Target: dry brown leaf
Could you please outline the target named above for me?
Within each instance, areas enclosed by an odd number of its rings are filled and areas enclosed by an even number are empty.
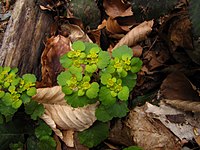
[[[135,109],[131,110],[126,121],[126,125],[130,128],[130,133],[135,144],[141,147],[145,150],[180,150],[181,148],[180,144],[177,143],[177,138],[159,121],[158,120],[148,116],[145,111],[145,106],[141,107],[136,107]]]
[[[165,80],[163,82],[160,89],[161,91],[161,93],[164,98],[165,99],[178,100],[182,100],[199,101],[200,103],[200,98],[198,94],[193,88],[186,76],[183,73],[179,72],[174,72],[170,74],[169,74]]]
[[[152,27],[154,22],[153,20],[149,21],[146,21],[137,26],[127,33],[116,45],[113,49],[114,49],[120,46],[125,45],[129,46],[129,47],[133,46],[137,44],[137,42],[139,42],[147,38],[147,35],[152,31]]]
[[[116,22],[118,21],[114,19],[113,20],[110,16],[107,21],[106,28],[109,32],[113,34],[117,34],[126,32],[127,29],[129,32],[129,28],[128,28],[125,30],[121,28],[121,26]]]
[[[62,93],[61,88],[60,86],[54,86],[56,87],[48,88],[43,88],[37,89],[37,94],[32,99],[44,105],[45,111],[42,117],[41,118],[50,126],[57,136],[58,136],[69,146],[73,146],[72,131],[82,131],[88,128],[96,121],[95,112],[98,103],[85,106],[86,107],[74,108],[67,104],[65,99],[64,98],[64,93]]]
[[[168,104],[179,109],[186,110],[184,111],[200,112],[200,98],[198,92],[193,89],[193,85],[191,85],[191,83],[184,74],[183,74],[179,72],[174,72],[167,76],[167,77],[163,82],[161,86],[161,93],[164,98],[164,101]]]
[[[142,55],[143,49],[140,45],[136,45],[136,46],[131,47],[133,51],[133,56],[136,57],[140,57]]]
[[[163,99],[166,103],[171,105],[172,106],[185,111],[198,112],[200,112],[200,100],[199,102],[188,100],[181,100],[167,99]]]
[[[88,36],[86,33],[84,33],[80,27],[76,25],[70,24],[63,24],[65,25],[61,25],[61,31],[62,33],[66,33],[70,36],[68,36],[71,41],[73,42],[79,40],[83,41],[84,42],[92,42],[92,41]]]
[[[133,13],[131,9],[131,5],[126,3],[123,2],[125,1],[119,0],[104,0],[103,3],[104,8],[108,16],[112,17],[113,18],[120,16],[129,16],[133,15]]]
[[[55,37],[54,36],[52,37],[47,40],[45,48],[42,54],[41,60],[42,68],[42,81],[36,85],[39,87],[47,87],[57,85],[57,75],[64,69],[61,65],[59,61],[61,55],[65,54],[66,52],[70,51],[70,43],[71,43],[69,39],[64,37],[60,35],[59,35]]]

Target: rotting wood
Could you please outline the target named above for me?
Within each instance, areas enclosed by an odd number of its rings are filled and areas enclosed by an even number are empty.
[[[3,66],[18,67],[21,75],[25,73],[33,73],[40,77],[41,75],[40,69],[41,69],[40,59],[42,51],[44,48],[44,41],[50,31],[50,27],[53,20],[52,16],[45,11],[40,10],[37,0],[17,0],[13,11],[6,30],[0,51],[0,65]]]

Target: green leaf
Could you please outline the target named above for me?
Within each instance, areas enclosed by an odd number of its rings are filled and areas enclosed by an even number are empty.
[[[122,149],[125,150],[143,150],[143,149],[137,146],[131,146],[127,148]]]
[[[116,102],[116,98],[111,95],[111,91],[106,87],[104,86],[100,88],[99,95],[99,99],[102,103],[104,105],[112,105]]]
[[[15,67],[14,69],[13,67],[10,73],[14,73],[15,75],[18,71],[18,68]]]
[[[24,93],[23,93],[20,98],[21,98],[22,102],[25,104],[31,101],[31,97]]]
[[[98,120],[102,122],[108,122],[106,121],[112,120],[113,116],[111,115],[110,114],[107,109],[108,108],[103,105],[101,105],[96,109],[95,114],[95,115],[97,119]]]
[[[29,115],[31,115],[31,117],[34,121],[35,120],[39,117],[42,116],[43,112],[44,114],[44,108],[42,104],[38,104],[38,103],[34,101],[30,101],[32,102],[26,104],[25,107],[25,112]]]
[[[94,47],[90,49],[90,53],[99,53],[100,50],[102,50],[98,47]]]
[[[9,144],[9,148],[12,150],[23,150],[23,146],[24,146],[22,142],[16,142],[18,143],[13,143]]]
[[[62,92],[67,95],[71,95],[73,93],[73,89],[72,91],[67,85],[62,87]]]
[[[110,62],[110,56],[108,52],[106,51],[101,51],[99,54],[98,61],[97,65],[99,69],[103,69],[108,66],[108,65]]]
[[[36,89],[35,87],[31,87],[28,91],[27,89],[27,92],[26,92],[28,96],[34,96],[35,95],[37,90]]]
[[[91,49],[94,47],[98,47],[98,45],[94,43],[85,42],[85,53],[88,55],[89,54]]]
[[[85,49],[85,44],[81,41],[76,41],[72,44],[72,48],[75,50],[79,50],[84,51]]]
[[[106,85],[108,81],[108,80],[112,78],[112,75],[108,73],[102,73],[101,76],[100,80],[101,78],[101,83],[104,85]]]
[[[98,96],[99,88],[99,84],[97,82],[93,82],[91,85],[91,87],[86,91],[86,95],[89,99],[93,99],[97,97]]]
[[[118,94],[118,98],[123,101],[124,101],[128,100],[129,94],[129,88],[127,86],[123,86],[122,89]]]
[[[31,74],[26,74],[22,76],[22,80],[23,79],[27,82],[31,82],[32,83],[36,82],[37,79],[36,79],[35,75]]]
[[[5,92],[4,91],[0,91],[0,98],[2,98],[5,94]]]
[[[138,57],[133,57],[131,60],[131,65],[133,65],[137,64],[140,60]]]
[[[2,69],[7,72],[8,72],[12,69],[11,68],[7,66]]]
[[[82,79],[82,67],[78,67],[80,68],[73,66],[72,65],[69,69],[70,72],[76,76],[77,80],[77,81],[81,81]]]
[[[88,129],[78,133],[78,138],[81,144],[82,144],[90,148],[91,148],[98,145],[99,144],[107,138],[109,133],[109,128],[107,124],[105,123],[99,122],[95,122],[92,127],[91,127]]]
[[[42,136],[50,136],[52,133],[52,131],[50,127],[45,123],[41,121],[39,124],[40,125],[36,128],[35,129],[35,133],[36,137],[40,139]]]
[[[56,150],[56,143],[54,139],[52,137],[48,136],[42,136],[44,137],[40,138],[40,142],[38,144],[39,150]]]
[[[137,76],[135,73],[129,72],[127,76],[124,78],[122,78],[122,84],[123,86],[127,86],[131,92],[134,86],[135,88]]]
[[[61,65],[65,68],[67,68],[72,67],[70,66],[74,63],[73,62],[70,58],[68,58],[67,54],[65,54],[60,57],[60,61]]]
[[[112,116],[115,117],[121,118],[126,116],[127,112],[129,112],[129,111],[128,107],[127,102],[120,102],[116,103],[112,106],[109,108],[109,111]]]
[[[142,67],[143,62],[140,60],[135,64],[133,64],[135,65],[131,67],[131,71],[132,73],[136,73],[139,72]]]
[[[17,100],[12,103],[12,107],[15,109],[17,109],[21,106],[22,102],[22,100]]]
[[[5,117],[9,117],[13,115],[17,110],[13,108],[10,106],[5,105],[4,102],[0,101],[0,114],[4,115]]]
[[[68,104],[72,106],[73,107],[77,108],[78,107],[82,107],[88,104],[91,104],[97,102],[95,100],[91,100],[87,97],[85,95],[80,97],[79,95],[78,97],[78,92],[79,91],[75,92],[70,95],[66,95],[65,98]]]
[[[18,85],[21,79],[18,77],[14,79],[13,80],[11,84],[13,86],[14,86]]]
[[[115,117],[121,118],[125,116],[126,116],[127,112],[129,112],[129,110],[127,106],[127,103],[125,102],[116,102],[115,104],[108,106],[100,105],[97,109],[95,113],[95,115],[99,121],[106,122],[110,120]]]
[[[124,46],[121,46],[117,48],[112,51],[112,55],[113,57],[117,57],[121,59],[123,55],[126,55],[132,57],[133,56],[133,52],[131,48],[130,48],[126,45],[122,45]]]
[[[68,71],[64,71],[66,72],[62,72],[58,75],[57,80],[58,84],[61,86],[67,85],[66,84],[67,80],[71,80],[70,79],[72,76],[70,72]]]
[[[2,103],[3,101],[5,105],[8,106],[12,105],[13,100],[10,93],[5,93],[5,94],[2,98]]]
[[[85,70],[86,72],[90,73],[94,73],[97,69],[97,65],[93,64],[91,65],[86,65]]]

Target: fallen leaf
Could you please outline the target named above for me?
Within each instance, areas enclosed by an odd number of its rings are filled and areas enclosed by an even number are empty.
[[[96,121],[95,112],[98,103],[79,108],[74,108],[67,104],[66,102],[64,92],[63,94],[60,86],[55,86],[51,88],[41,88],[37,89],[37,93],[36,95],[32,97],[32,99],[44,105],[45,111],[43,115],[41,117],[52,129],[55,133],[55,134],[61,138],[66,145],[71,146],[73,145],[72,132],[73,131],[82,131],[88,128]]]
[[[133,56],[136,57],[140,57],[142,55],[143,49],[140,45],[136,45],[136,46],[131,47],[133,51]]]
[[[59,36],[49,38],[46,43],[46,45],[41,57],[42,71],[42,80],[41,82],[37,84],[37,87],[48,87],[52,86],[57,85],[57,75],[64,69],[61,65],[59,61],[61,55],[65,54],[66,52],[70,51],[70,43],[71,43],[69,39],[64,37],[60,35],[57,35]]]
[[[81,28],[79,26],[71,24],[65,24],[61,25],[61,32],[64,33],[64,32],[68,33],[68,38],[73,42],[79,40],[83,41],[84,42],[92,42],[92,41],[85,32],[83,32]]]
[[[125,30],[121,28],[121,26],[116,22],[118,21],[114,19],[113,20],[110,16],[107,21],[106,28],[110,33],[114,34],[125,33],[127,29],[129,32],[129,28],[128,28]]]
[[[167,129],[160,121],[149,116],[147,114],[145,111],[145,106],[141,106],[143,107],[136,107],[135,109],[131,110],[125,123],[129,128],[131,137],[132,137],[134,143],[145,150],[173,150],[180,150],[181,148],[180,142],[179,144],[176,137],[176,136]]]
[[[107,15],[113,18],[120,16],[129,16],[133,15],[133,13],[131,9],[131,5],[127,3],[123,3],[125,2],[121,0],[104,0],[103,3],[104,8],[106,13],[107,13]]]
[[[178,72],[174,72],[170,74],[169,74],[163,82],[160,89],[161,93],[163,97],[163,98],[167,99],[176,100],[183,100],[196,101],[200,101],[200,98],[198,94],[193,88],[186,76],[180,72],[176,71]]]
[[[163,82],[160,89],[165,102],[168,104],[169,104],[174,107],[187,111],[198,112],[200,112],[200,98],[198,92],[193,89],[193,85],[191,83],[184,74],[183,74],[179,72],[174,72],[167,76],[167,77]]]
[[[192,113],[187,113],[183,111],[176,109],[167,105],[161,101],[161,104],[160,102],[159,107],[151,104],[150,103],[146,103],[146,108],[145,112],[149,115],[147,116],[160,120],[162,123],[164,125],[169,129],[171,130],[173,134],[177,136],[180,140],[184,139],[191,140],[196,136],[193,131],[193,130],[195,126],[199,127],[200,124],[199,124],[198,120],[199,118],[195,121],[194,115],[190,114]],[[200,128],[198,129],[199,131],[200,129]],[[192,119],[192,123],[191,121]]]
[[[147,36],[152,30],[153,22],[154,24],[153,20],[149,21],[146,21],[137,26],[130,31],[117,43],[113,49],[114,49],[120,46],[125,45],[129,46],[129,47],[133,46],[137,44],[137,42],[139,42],[147,38]]]

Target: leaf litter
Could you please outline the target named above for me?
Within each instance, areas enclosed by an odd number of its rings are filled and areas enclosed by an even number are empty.
[[[130,113],[126,118],[111,122],[114,126],[110,126],[111,132],[109,138],[102,147],[106,147],[110,144],[114,144],[114,147],[120,148],[120,145],[129,146],[134,144],[143,147],[143,149],[180,149],[185,145],[181,143],[190,143],[191,140],[195,140],[199,144],[199,120],[198,116],[199,108],[199,90],[200,84],[199,71],[199,54],[197,41],[193,41],[191,23],[189,19],[187,10],[188,6],[185,1],[180,1],[176,6],[174,2],[167,3],[163,10],[159,9],[152,9],[155,4],[147,0],[143,3],[134,1],[129,2],[120,0],[114,1],[103,0],[95,1],[85,0],[83,4],[78,1],[50,0],[46,1],[42,1],[39,5],[42,11],[51,12],[58,12],[55,16],[55,28],[50,38],[45,41],[45,48],[43,52],[41,60],[42,68],[42,80],[37,84],[38,88],[37,95],[33,98],[44,105],[46,109],[43,118],[50,127],[52,128],[56,135],[62,139],[66,145],[73,147],[77,140],[72,133],[78,130],[83,130],[83,126],[78,121],[73,119],[73,116],[80,115],[81,110],[77,107],[77,112],[68,106],[63,101],[63,95],[55,81],[56,77],[63,69],[59,63],[59,57],[64,53],[70,50],[71,43],[78,40],[96,43],[105,50],[107,49],[111,52],[114,48],[125,44],[132,47],[135,56],[140,57],[143,61],[143,67],[138,75],[137,84],[130,98]],[[86,111],[85,114],[91,114],[85,118],[81,116],[79,118],[89,121],[90,126],[96,119],[92,115],[96,106],[95,104],[90,111]],[[134,108],[137,97],[140,101],[143,96],[144,103],[139,102]],[[72,122],[75,121],[74,126],[67,120],[66,115],[68,115]],[[158,8],[162,7],[162,2],[157,2]],[[150,101],[158,107],[147,102],[144,106],[145,101]],[[149,96],[152,92],[157,94]],[[151,6],[147,7],[148,2]],[[93,117],[91,120],[87,117]],[[58,94],[57,98],[53,97]],[[76,21],[72,21],[75,17]],[[186,138],[186,142],[182,141]]]

